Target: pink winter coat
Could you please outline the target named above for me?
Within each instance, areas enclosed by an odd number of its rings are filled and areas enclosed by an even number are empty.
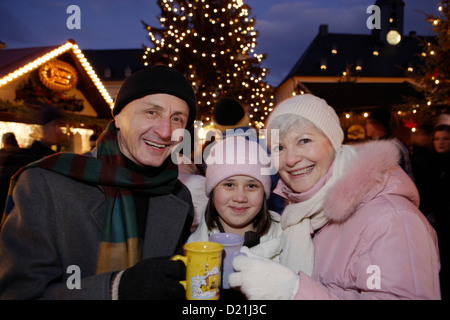
[[[418,208],[419,198],[415,185],[407,175],[397,164],[397,157],[386,152],[385,142],[364,144],[358,147],[358,158],[347,174],[333,186],[324,203],[325,212],[330,219],[328,224],[316,231],[313,239],[315,254],[315,263],[311,278],[300,271],[299,289],[294,299],[440,299],[439,276],[439,256],[435,232]]]

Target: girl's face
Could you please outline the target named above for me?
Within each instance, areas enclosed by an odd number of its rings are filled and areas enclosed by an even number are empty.
[[[327,173],[335,158],[335,152],[328,138],[313,126],[298,127],[280,138],[280,144],[271,146],[272,155],[279,174],[284,183],[295,192],[300,193],[308,191]]]
[[[214,205],[219,215],[220,222],[224,228],[225,232],[230,232],[242,235],[247,231],[254,231],[253,220],[260,211],[262,207],[264,199],[264,188],[260,181],[248,176],[240,175],[230,177],[221,181],[214,189]]]

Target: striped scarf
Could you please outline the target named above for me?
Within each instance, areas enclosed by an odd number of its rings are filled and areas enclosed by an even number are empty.
[[[49,170],[81,182],[102,186],[106,199],[106,213],[99,250],[97,265],[97,273],[126,269],[141,260],[140,236],[137,221],[136,209],[131,191],[138,191],[153,196],[169,194],[174,188],[178,175],[177,168],[168,158],[161,167],[154,168],[145,176],[125,168],[125,160],[119,149],[117,138],[117,130],[113,120],[98,139],[97,148],[97,157],[70,153],[58,153],[32,163],[19,170],[11,179],[8,195],[1,225],[12,210],[14,206],[12,194],[21,173],[26,169],[38,167]]]

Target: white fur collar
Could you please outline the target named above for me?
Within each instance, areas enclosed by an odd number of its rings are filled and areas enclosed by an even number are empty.
[[[349,167],[347,171],[334,185],[329,191],[325,199],[324,204],[325,213],[331,221],[340,222],[344,221],[350,217],[353,212],[361,205],[370,200],[384,188],[389,177],[388,171],[397,167],[400,155],[396,146],[391,142],[384,140],[380,140],[361,144],[355,146],[358,155]]]

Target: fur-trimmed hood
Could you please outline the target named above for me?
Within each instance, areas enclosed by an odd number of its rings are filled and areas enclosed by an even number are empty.
[[[357,152],[357,156],[353,162],[347,167],[347,171],[342,178],[338,180],[328,193],[325,199],[324,204],[325,213],[331,221],[338,222],[342,222],[346,220],[360,207],[381,193],[386,194],[394,194],[405,197],[418,206],[419,202],[419,196],[414,183],[402,169],[398,164],[399,158],[399,151],[395,144],[389,141],[382,140],[360,144],[354,146]]]

